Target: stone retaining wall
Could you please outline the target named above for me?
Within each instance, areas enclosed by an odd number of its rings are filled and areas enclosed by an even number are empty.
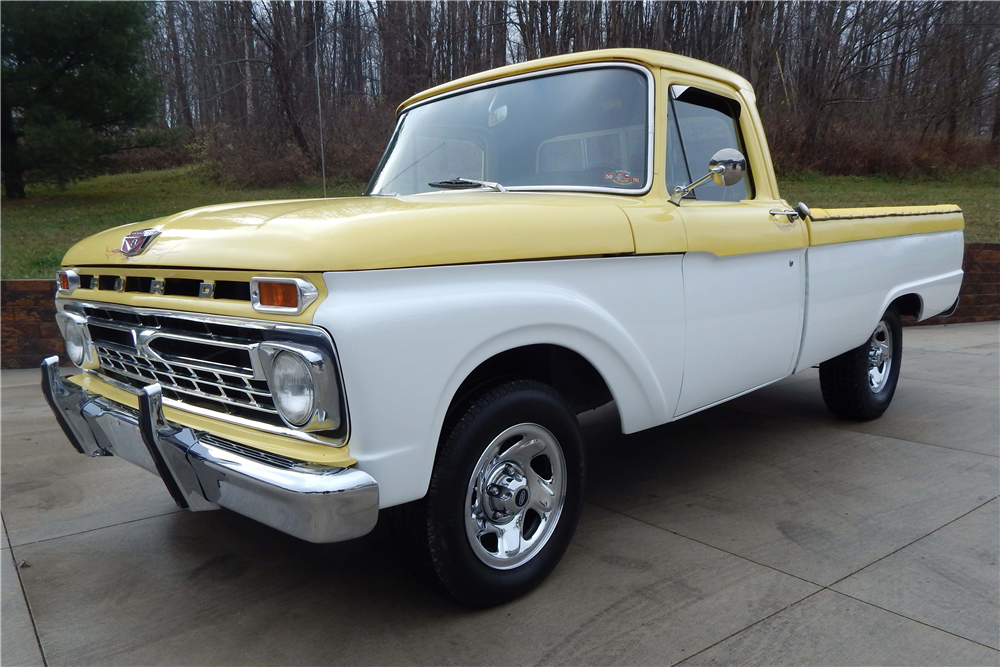
[[[63,363],[67,363],[62,338],[55,320],[55,283],[53,279],[43,280],[0,280],[0,369],[37,367],[45,357],[59,354]]]
[[[26,368],[37,367],[45,357],[57,354],[66,362],[62,339],[55,321],[54,292],[54,280],[2,280],[0,284],[0,311],[0,368]],[[963,267],[965,272],[958,309],[951,318],[933,318],[919,324],[943,324],[1000,320],[1000,244],[968,243],[966,247]]]
[[[959,298],[958,308],[953,316],[948,318],[931,318],[920,323],[904,322],[904,324],[926,325],[960,323],[1000,320],[1000,243],[966,243],[963,263],[964,276]]]

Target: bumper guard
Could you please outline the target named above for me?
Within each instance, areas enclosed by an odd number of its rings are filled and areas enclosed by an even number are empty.
[[[247,448],[203,432],[170,424],[163,416],[160,384],[151,384],[140,391],[138,411],[95,395],[61,377],[56,356],[42,362],[42,389],[64,433],[78,452],[92,456],[117,456],[161,477],[178,506],[195,511],[227,508],[286,533],[311,542],[323,543],[347,540],[371,532],[378,518],[379,494],[377,482],[365,472],[352,468],[317,467],[303,464],[280,465],[239,453]]]

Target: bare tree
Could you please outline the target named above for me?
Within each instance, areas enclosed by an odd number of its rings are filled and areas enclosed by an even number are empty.
[[[392,0],[261,2],[223,0],[213,3],[170,0],[156,5],[157,30],[147,47],[151,70],[159,74],[165,93],[162,118],[167,125],[183,125],[202,135],[223,127],[242,127],[248,140],[280,131],[304,155],[318,159],[317,73],[327,135],[344,132],[347,121],[370,128],[372,145],[390,129],[368,122],[377,117],[389,125],[394,107],[419,90],[475,72],[513,62],[590,49],[636,47],[664,50],[713,62],[744,75],[754,86],[765,123],[779,129],[776,150],[779,161],[820,168],[825,166],[802,161],[806,155],[829,154],[835,145],[844,153],[863,145],[887,151],[902,137],[911,145],[954,144],[976,140],[1000,142],[1000,3],[895,0],[884,2],[745,1],[725,3],[694,1],[683,2],[530,0],[397,2]]]

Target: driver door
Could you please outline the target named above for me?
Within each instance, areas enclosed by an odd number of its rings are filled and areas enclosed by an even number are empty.
[[[682,264],[685,299],[686,346],[683,380],[675,417],[691,413],[789,375],[801,336],[804,301],[806,231],[802,221],[769,213],[787,208],[780,201],[756,196],[753,168],[740,183],[726,187],[709,182],[697,188],[681,201],[678,211],[687,235],[688,250]],[[667,183],[671,191],[675,185],[688,184],[707,173],[709,158],[721,148],[736,148],[746,155],[758,145],[746,146],[743,130],[752,131],[741,99],[690,86],[670,86],[668,112]]]

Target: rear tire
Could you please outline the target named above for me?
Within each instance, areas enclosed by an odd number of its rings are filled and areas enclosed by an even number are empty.
[[[823,398],[827,408],[837,416],[845,419],[866,421],[880,417],[889,406],[896,388],[901,364],[902,344],[902,329],[900,316],[892,305],[885,313],[868,341],[861,346],[820,364],[820,381]]]
[[[582,506],[584,475],[583,446],[577,419],[563,398],[549,386],[536,381],[516,380],[505,383],[470,400],[444,432],[431,477],[428,493],[423,499],[395,509],[393,516],[393,535],[423,579],[465,605],[480,608],[496,605],[523,595],[541,583],[557,565],[574,534]]]

